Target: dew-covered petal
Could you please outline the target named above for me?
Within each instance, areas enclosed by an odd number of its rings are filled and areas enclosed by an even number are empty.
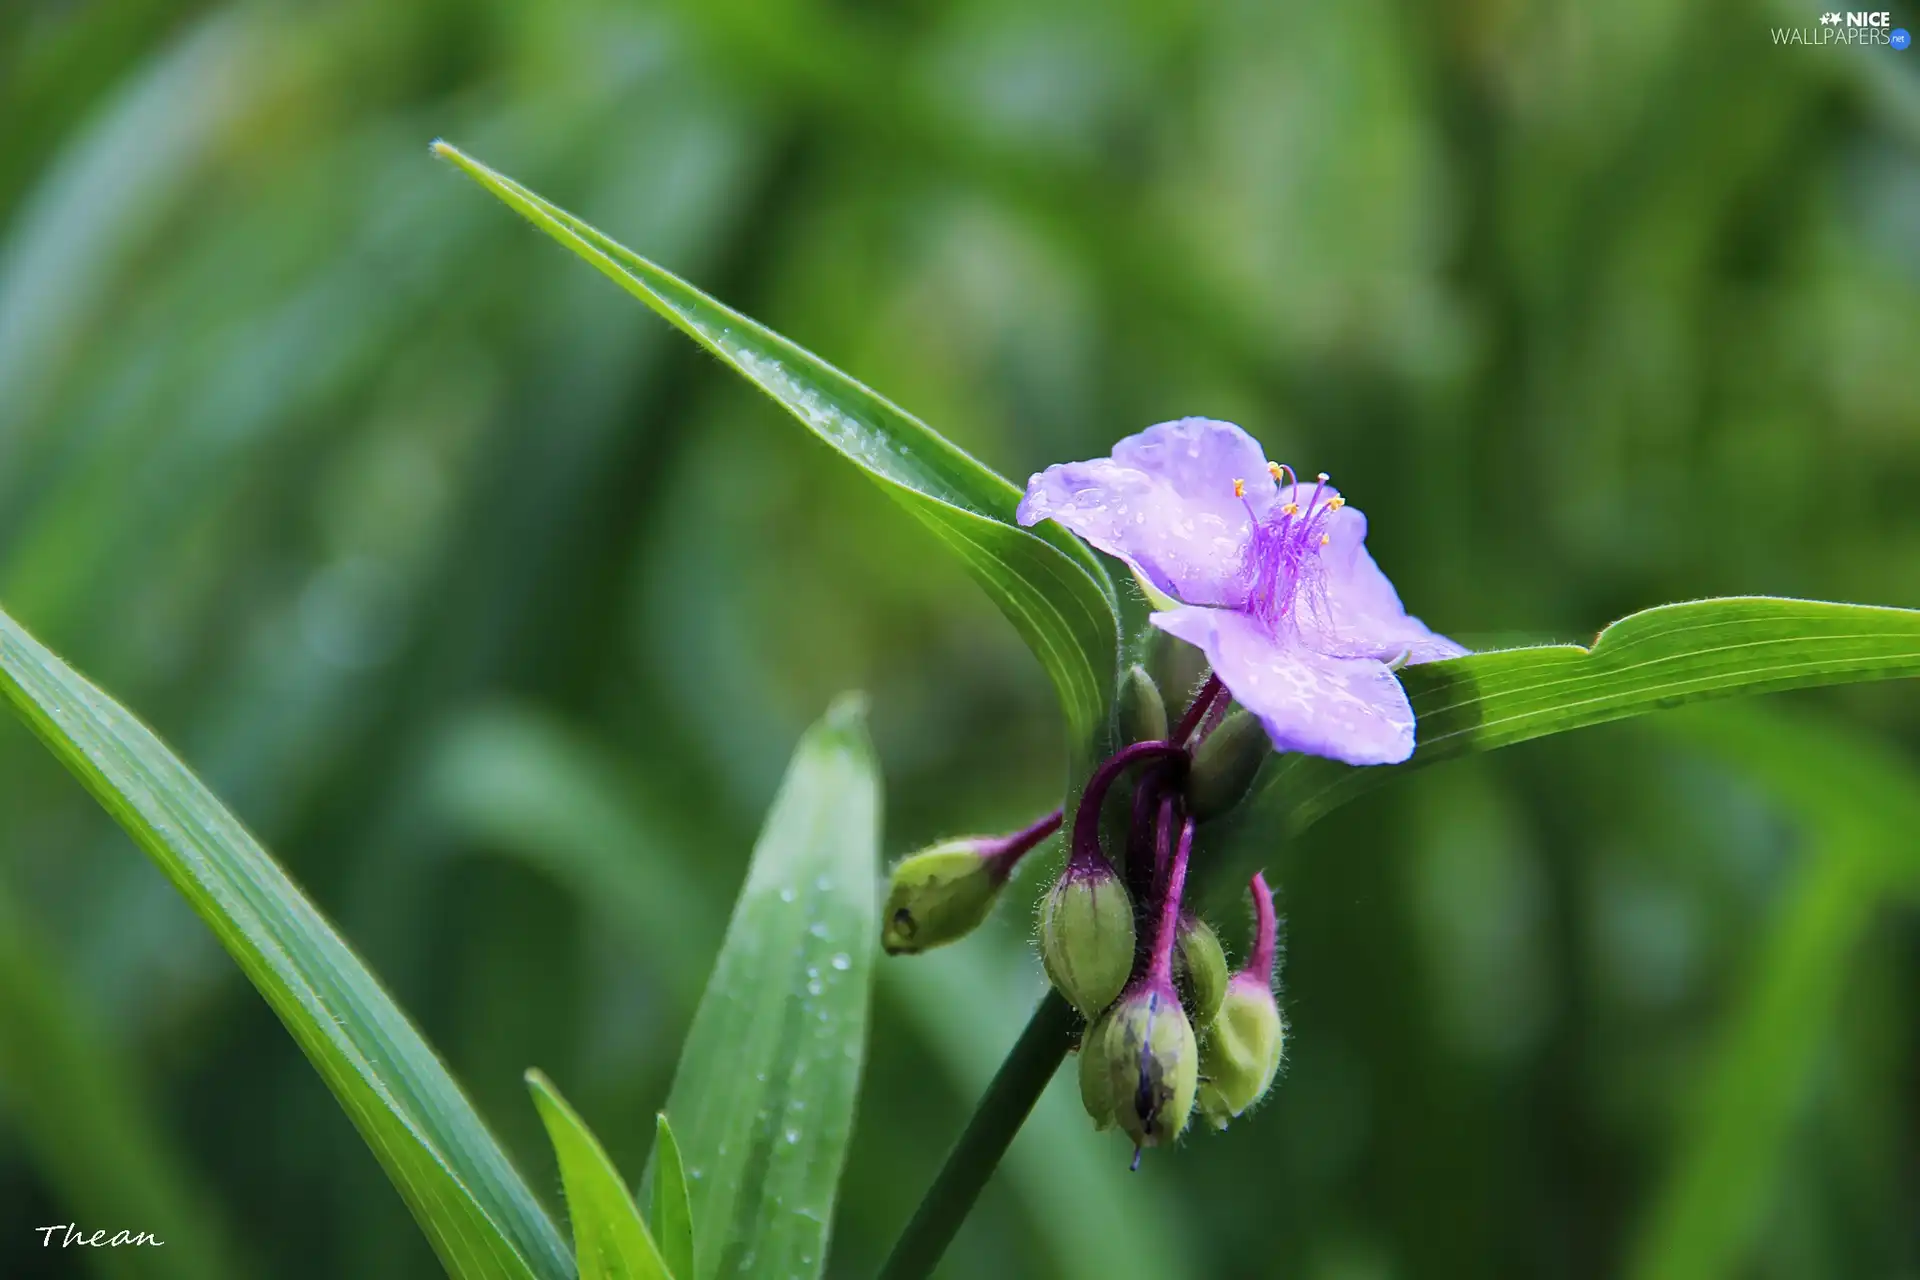
[[[1157,425],[1117,443],[1111,458],[1055,465],[1032,477],[1017,513],[1022,526],[1053,518],[1098,548],[1133,565],[1160,590],[1187,603],[1234,606],[1246,602],[1242,562],[1255,515],[1265,515],[1276,490],[1259,443],[1235,425],[1206,419],[1192,418]],[[1244,486],[1245,498],[1235,496],[1236,480]]]
[[[1328,514],[1324,528],[1330,541],[1319,551],[1319,575],[1296,602],[1295,617],[1304,642],[1323,655],[1393,661],[1405,655],[1408,663],[1428,662],[1464,654],[1467,649],[1431,630],[1418,618],[1407,614],[1395,589],[1364,546],[1368,522],[1358,510],[1349,505]]]
[[[1415,739],[1415,719],[1404,690],[1384,662],[1368,658],[1330,656],[1309,650],[1288,632],[1284,641],[1276,641],[1254,617],[1231,610],[1189,607],[1151,614],[1152,624],[1202,649],[1234,699],[1259,718],[1277,749],[1324,756],[1355,765],[1399,763],[1411,756]]]
[[[1158,479],[1189,503],[1222,516],[1246,516],[1249,505],[1256,516],[1264,517],[1277,492],[1263,448],[1249,433],[1231,422],[1193,417],[1157,424],[1115,443],[1112,461]],[[1245,502],[1234,494],[1235,480],[1245,482]]]

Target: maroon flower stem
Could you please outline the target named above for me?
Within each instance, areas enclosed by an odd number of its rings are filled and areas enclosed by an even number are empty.
[[[1029,1114],[1067,1054],[1081,1023],[1077,1011],[1056,991],[1048,991],[989,1086],[967,1126],[879,1272],[879,1280],[923,1280],[931,1274]]]
[[[1009,877],[1021,859],[1062,826],[1064,814],[1062,809],[1057,808],[1029,826],[1002,837],[997,847],[982,855],[989,864],[991,874],[1003,881]]]
[[[1082,1023],[1079,1015],[1058,991],[1049,991],[993,1080],[964,1131],[880,1271],[880,1280],[922,1280],[932,1272],[1036,1102],[1064,1059]],[[1114,779],[1134,761],[1151,758],[1168,760],[1168,772],[1186,759],[1186,750],[1167,741],[1133,744],[1101,765],[1090,780],[1073,825],[1074,856],[1087,844],[1098,857],[1098,814]]]
[[[1271,891],[1262,873],[1256,872],[1250,880],[1249,889],[1253,904],[1256,924],[1253,942],[1243,973],[1255,975],[1264,983],[1272,983],[1276,943],[1276,920]]]
[[[1157,873],[1154,844],[1154,824],[1160,796],[1168,780],[1164,766],[1149,770],[1135,787],[1128,835],[1126,872],[1130,890],[1137,901],[1143,901],[1151,894]]]
[[[1208,678],[1179,722],[1171,736],[1171,742],[1184,745],[1223,691],[1223,686],[1216,673],[1210,672]]]
[[[1170,985],[1172,980],[1172,961],[1194,830],[1193,820],[1189,817],[1184,820],[1168,873],[1165,892],[1161,905],[1161,915],[1148,977],[1149,983]],[[1170,800],[1162,809],[1163,824],[1170,820],[1172,805]]]
[[[1185,758],[1185,749],[1168,741],[1146,741],[1130,745],[1101,763],[1089,780],[1076,812],[1072,835],[1071,862],[1085,866],[1089,861],[1102,859],[1098,838],[1101,809],[1114,781],[1129,767],[1143,760]]]
[[[1156,823],[1155,858],[1149,894],[1149,898],[1155,898],[1164,893],[1174,841],[1173,827],[1174,805],[1172,796],[1167,796],[1159,803]]]
[[[1196,747],[1208,737],[1226,718],[1231,708],[1231,698],[1218,698],[1210,709],[1198,731],[1195,740],[1189,745]]]

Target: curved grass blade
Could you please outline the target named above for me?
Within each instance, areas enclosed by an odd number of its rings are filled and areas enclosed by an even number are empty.
[[[437,1057],[372,975],[265,850],[151,731],[67,666],[0,611],[0,694],[180,890],[288,1028],[380,1161],[450,1274],[465,1280],[568,1280],[574,1268],[559,1234]]]
[[[671,1275],[615,1165],[586,1125],[542,1073],[531,1069],[525,1077],[552,1143],[560,1169],[575,1240],[576,1258],[580,1280],[671,1280]]]
[[[1019,492],[1011,483],[881,396],[801,347],[714,299],[449,144],[436,141],[434,150],[759,387],[923,522],[959,557],[1031,647],[1055,684],[1075,743],[1088,750],[1104,735],[1120,643],[1117,597],[1103,565],[1083,542],[1049,523],[1031,531],[1013,523]]]
[[[56,1202],[80,1221],[131,1223],[164,1241],[162,1249],[97,1250],[95,1258],[104,1274],[154,1280],[221,1280],[239,1273],[218,1204],[149,1104],[125,1050],[88,1013],[83,995],[53,962],[9,893],[0,887],[0,1127],[22,1143]]]
[[[1492,651],[1404,669],[1400,674],[1418,719],[1419,744],[1413,758],[1403,765],[1357,768],[1314,757],[1286,755],[1268,761],[1254,797],[1212,839],[1252,847],[1265,837],[1295,835],[1336,807],[1406,770],[1527,740],[1702,700],[1838,683],[1920,675],[1920,611],[1767,597],[1738,597],[1666,605],[1636,613],[1603,629],[1592,646],[1560,645]],[[1210,871],[1210,883],[1232,881],[1234,875]]]
[[[696,1231],[694,1278],[744,1274],[804,1277],[822,1274],[839,1175],[846,1153],[865,1053],[878,908],[880,794],[876,768],[858,701],[844,698],[802,738],[762,831],[721,950],[685,1043],[667,1105],[684,1152]]]
[[[1799,867],[1785,889],[1779,917],[1760,947],[1750,983],[1711,1051],[1673,1162],[1642,1226],[1627,1274],[1642,1280],[1741,1275],[1780,1183],[1801,1117],[1838,1018],[1850,964],[1884,902],[1920,900],[1920,849],[1911,836],[1920,826],[1920,778],[1902,754],[1864,736],[1803,716],[1761,714],[1757,708],[1723,707],[1673,718],[1661,725],[1665,735],[1708,752],[1758,784],[1803,826],[1807,840]]]
[[[652,1227],[669,1270],[676,1276],[691,1277],[694,1273],[695,1245],[690,1203],[681,1155],[666,1114],[658,1114],[653,1163]]]

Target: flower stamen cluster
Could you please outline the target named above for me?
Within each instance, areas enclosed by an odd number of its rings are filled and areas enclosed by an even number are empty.
[[[1201,649],[1235,701],[1259,718],[1276,750],[1317,754],[1358,765],[1401,762],[1413,752],[1416,724],[1394,663],[1422,663],[1465,652],[1405,611],[1394,588],[1365,549],[1367,521],[1321,474],[1308,486],[1285,464],[1267,461],[1259,443],[1234,424],[1192,417],[1157,425],[1117,443],[1110,457],[1056,465],[1032,476],[1017,514],[1022,525],[1052,519],[1122,561],[1170,605],[1151,614],[1152,625]]]

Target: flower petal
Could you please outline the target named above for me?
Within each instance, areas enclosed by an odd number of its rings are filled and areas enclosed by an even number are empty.
[[[1273,502],[1276,488],[1259,443],[1234,424],[1199,418],[1190,418],[1157,425],[1117,443],[1111,458],[1055,465],[1032,477],[1016,515],[1023,526],[1052,518],[1102,550],[1131,564],[1161,590],[1189,604],[1240,606],[1248,590],[1240,572],[1243,552],[1252,530],[1253,515],[1264,515]],[[1245,500],[1235,495],[1235,480],[1245,485]]]
[[[1320,552],[1320,577],[1297,601],[1296,622],[1308,647],[1332,657],[1367,658],[1391,662],[1406,654],[1408,663],[1421,663],[1462,655],[1469,650],[1430,630],[1422,621],[1406,613],[1396,591],[1364,546],[1368,522],[1360,512],[1349,505],[1327,516],[1326,532],[1330,541]]]
[[[1277,749],[1324,756],[1356,765],[1399,763],[1412,755],[1415,739],[1415,719],[1404,690],[1384,662],[1368,658],[1331,656],[1314,652],[1301,644],[1277,642],[1250,616],[1229,610],[1189,607],[1151,614],[1152,624],[1205,650],[1215,672],[1237,701],[1260,719]]]

